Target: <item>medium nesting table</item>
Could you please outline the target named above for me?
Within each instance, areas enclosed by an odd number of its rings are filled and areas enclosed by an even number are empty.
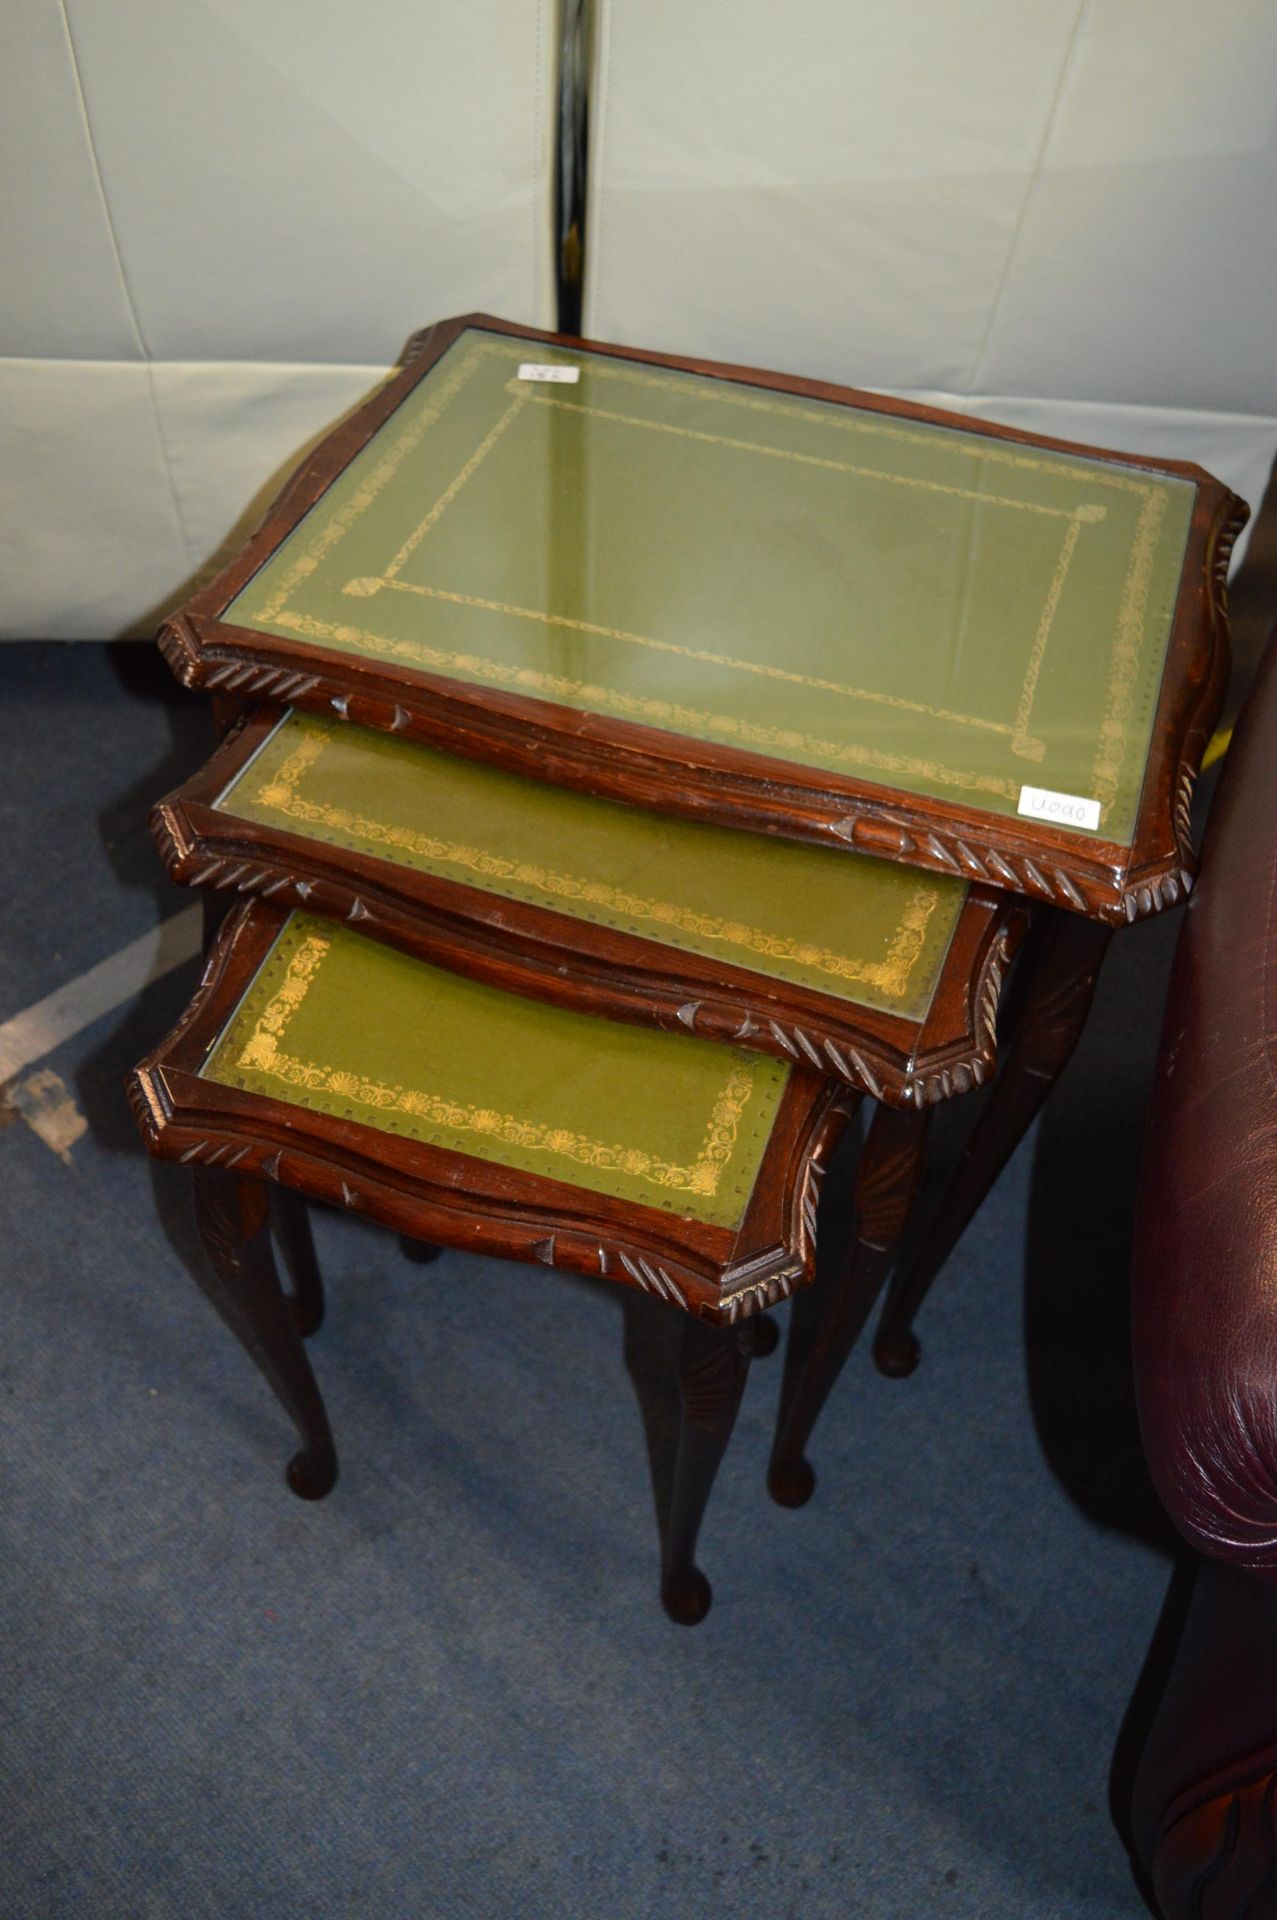
[[[388,1126],[397,1047],[416,1063],[403,1112],[439,1115],[420,1087],[433,1049],[522,1061],[517,1085],[445,1100],[451,1150],[491,1158],[492,1144],[533,1126],[548,1138],[564,1128],[528,1105],[543,1084],[573,1102],[587,1098],[616,1165],[634,1161],[635,1180],[614,1193],[608,1232],[629,1235],[629,1249],[611,1253],[595,1228],[584,1270],[646,1291],[703,1321],[737,1324],[745,1344],[761,1310],[812,1278],[819,1156],[775,1146],[734,1198],[751,1230],[777,1171],[795,1208],[792,1247],[716,1246],[718,1292],[689,1279],[676,1235],[690,1229],[714,1169],[633,1143],[623,1106],[610,1112],[608,1080],[616,1057],[644,1062],[651,1116],[682,1100],[672,1069],[712,1058],[721,1078],[731,1065],[753,1126],[764,1104],[750,1090],[793,1085],[789,1100],[824,1100],[841,1121],[869,1091],[894,1110],[992,1076],[998,993],[1025,916],[1013,901],[951,879],[617,806],[309,714],[263,712],[245,717],[200,774],[156,809],[154,832],[173,877],[208,889],[256,894],[306,913],[302,957],[263,963],[229,1033],[220,1025],[248,963],[222,953],[203,998],[180,1045],[165,1047],[138,1081],[138,1110],[153,1151],[225,1170],[232,1165],[225,1125],[210,1126],[189,1079],[161,1098],[157,1071],[201,1059],[201,1076],[226,1084],[224,1062],[238,1051],[254,1072],[233,1085],[284,1108],[289,1128],[309,1127],[298,1105],[403,1138],[402,1118]],[[530,1239],[491,1227],[492,1194],[468,1172],[457,1207],[441,1219],[435,1193],[405,1164],[397,1210],[373,1181],[266,1150],[257,1105],[231,1118],[260,1149],[232,1160],[241,1184],[252,1173],[344,1204],[440,1245],[486,1245],[579,1271],[580,1239],[541,1224]],[[677,1620],[699,1619],[709,1601],[684,1518],[665,1554],[664,1603]],[[795,1418],[813,1420],[834,1375],[814,1341],[806,1365],[787,1364]],[[343,1057],[321,1062],[315,1040],[299,1054],[283,1037],[303,999],[328,1013],[323,1046],[340,1037]],[[278,1290],[259,1262],[240,1287],[240,1330],[249,1333],[256,1299],[281,1339]],[[293,1470],[295,1489],[323,1491],[326,1437]],[[318,950],[325,924],[338,945],[314,1002],[305,954]],[[653,1186],[655,1168],[695,1163],[695,1185]],[[868,1218],[879,1123],[863,1156],[859,1189]],[[317,1403],[311,1380],[285,1400],[294,1416]],[[698,1516],[710,1489],[706,1478],[675,1505]],[[225,1271],[229,1234],[215,1228],[204,1239]],[[717,1370],[742,1387],[741,1344]],[[689,1220],[665,1219],[653,1245],[651,1205]],[[232,939],[259,953],[255,922]],[[366,935],[402,950],[392,967]],[[387,980],[401,986],[384,1032]],[[684,1349],[693,1372],[709,1336]],[[505,1115],[495,1136],[475,1122]],[[362,1157],[398,1149],[380,1138]],[[614,1022],[667,1030],[641,1036]]]

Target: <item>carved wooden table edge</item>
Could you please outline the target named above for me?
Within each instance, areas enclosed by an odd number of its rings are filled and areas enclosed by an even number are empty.
[[[715,1325],[729,1325],[775,1303],[811,1279],[814,1270],[816,1203],[828,1150],[857,1103],[857,1093],[807,1066],[793,1067],[751,1199],[738,1231],[699,1223],[561,1182],[310,1111],[303,1134],[298,1110],[281,1101],[198,1078],[198,1069],[212,1041],[287,917],[285,909],[250,898],[233,909],[216,938],[196,993],[177,1026],[131,1073],[126,1089],[148,1151],[159,1158],[256,1174],[331,1204],[360,1213],[415,1239],[561,1268],[649,1292]]]
[[[1245,503],[1202,468],[1063,441],[822,382],[588,341],[473,314],[441,322],[413,337],[411,356],[395,376],[321,442],[285,488],[244,551],[160,628],[160,649],[180,682],[219,694],[286,702],[631,804],[862,852],[1010,890],[1091,917],[1122,925],[1182,900],[1196,870],[1182,822],[1200,754],[1191,748],[1225,631],[1224,586],[1232,546],[1249,513]],[[227,623],[220,617],[235,596],[441,354],[470,326],[575,349],[975,432],[984,437],[1093,458],[1193,482],[1196,497],[1135,831],[1128,847],[800,766],[762,754],[696,741],[697,764],[688,764],[688,737],[406,668],[384,667]]]
[[[969,889],[927,1015],[921,1020],[840,1002],[836,997],[537,906],[222,813],[212,804],[274,726],[278,712],[267,709],[244,717],[201,771],[153,809],[152,832],[165,868],[179,885],[257,895],[341,921],[419,958],[508,989],[606,1017],[687,1032],[809,1066],[891,1105],[929,1105],[985,1083],[996,1070],[996,1015],[1007,968],[1027,925],[1027,909],[1013,897],[980,886]]]

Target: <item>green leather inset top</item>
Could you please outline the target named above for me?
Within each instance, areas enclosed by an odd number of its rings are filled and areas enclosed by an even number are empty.
[[[966,884],[855,855],[675,819],[547,785],[326,718],[290,712],[216,804],[238,818],[268,825],[723,961],[859,1005],[925,1019],[966,893]]]
[[[200,1070],[204,1077],[295,1105],[714,1225],[732,1228],[744,1217],[790,1069],[783,1063],[684,1035],[668,1035],[552,1007],[473,982],[408,957],[335,924],[297,913],[290,917]]]
[[[1131,841],[1195,492],[1190,482],[886,415],[470,330],[436,364],[226,611],[229,622],[659,728],[1014,816],[1023,784],[1099,801],[1103,837]],[[519,381],[520,361],[575,367],[575,385]]]

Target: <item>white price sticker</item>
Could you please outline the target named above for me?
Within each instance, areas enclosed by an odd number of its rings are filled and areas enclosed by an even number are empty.
[[[1099,828],[1101,808],[1098,800],[1027,786],[1021,786],[1018,807],[1019,814],[1063,826],[1093,830]]]
[[[517,378],[522,381],[575,384],[580,379],[580,367],[553,364],[521,363],[518,368]]]

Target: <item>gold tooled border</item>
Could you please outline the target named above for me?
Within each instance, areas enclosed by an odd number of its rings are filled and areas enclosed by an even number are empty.
[[[450,651],[291,611],[286,601],[364,512],[487,355],[519,360],[527,346],[477,338],[411,422],[395,437],[353,496],[281,573],[255,620],[298,633],[500,683],[683,729],[736,738],[754,747],[805,752],[825,764],[863,765],[890,774],[911,775],[1016,802],[1019,783],[855,743],[816,740],[793,729],[775,728]],[[813,687],[917,711],[943,721],[1009,733],[1011,750],[1022,758],[1041,760],[1046,743],[1026,731],[1042,662],[1080,527],[1104,517],[1105,507],[1091,502],[1070,511],[857,467],[664,423],[592,409],[559,396],[530,392],[516,396],[381,575],[350,581],[344,591],[368,596],[384,586],[702,658],[725,666],[808,683],[805,675],[547,614],[397,580],[398,570],[528,402],[569,407],[782,457],[867,473],[1003,504],[1060,515],[1069,522],[1032,646],[1012,725],[812,679]],[[1143,503],[1121,592],[1107,692],[1108,717],[1101,722],[1092,778],[1092,797],[1100,800],[1103,816],[1116,798],[1126,750],[1153,560],[1168,500],[1164,488],[1098,462],[1070,463],[1063,455],[1047,459],[992,443],[965,429],[961,444],[982,460],[1031,471],[1059,473],[1142,497]],[[803,407],[787,400],[768,400],[713,380],[697,391],[747,410],[815,421],[844,431],[953,450],[955,434],[894,426],[850,409]],[[646,372],[593,355],[590,368],[603,378],[680,391],[686,378]]]
[[[377,459],[350,498],[322,527],[313,540],[282,567],[278,578],[256,617],[263,622],[274,620],[296,587],[315,572],[320,562],[371,505],[405,459],[481,365],[481,356],[472,352],[462,357],[406,425],[401,423],[399,431]],[[236,598],[251,589],[250,581]]]
[[[1010,736],[1012,753],[1036,761],[1044,756],[1046,743],[1028,733],[1027,724],[1040,664],[1081,526],[1101,522],[1108,509],[1092,501],[1067,509],[905,474],[900,474],[632,415],[525,389],[510,381],[503,388],[512,401],[380,574],[353,578],[341,590],[366,599],[386,588],[442,599],[702,661],[960,725]],[[405,563],[521,411],[533,404],[777,459],[972,501],[983,507],[1002,507],[1067,521],[1064,539],[1035,633],[1019,706],[1011,724],[864,687],[812,676],[781,667],[603,625],[457,593],[398,578]],[[480,342],[475,352],[507,354],[508,349]]]
[[[673,902],[644,898],[600,882],[492,853],[489,849],[448,841],[406,826],[397,826],[302,796],[298,788],[332,743],[337,722],[319,716],[298,716],[302,737],[250,801],[284,818],[321,825],[348,836],[354,851],[359,839],[412,852],[422,859],[447,864],[493,879],[513,879],[558,898],[604,908],[773,959],[788,960],[847,982],[871,987],[898,1003],[903,998],[924,947],[927,929],[939,898],[939,884],[920,882],[906,902],[884,960],[862,962],[835,951],[692,910]],[[247,778],[255,759],[223,798],[228,803]],[[262,749],[279,737],[282,721]]]
[[[715,1100],[698,1156],[690,1166],[680,1166],[636,1148],[595,1141],[579,1133],[456,1102],[431,1092],[385,1084],[353,1072],[327,1067],[283,1052],[281,1042],[288,1026],[306,998],[332,945],[333,931],[313,930],[304,916],[293,916],[279,935],[265,966],[292,942],[283,980],[256,1020],[234,1063],[241,1072],[260,1072],[287,1085],[321,1091],[379,1109],[425,1120],[429,1125],[469,1132],[513,1146],[556,1154],[582,1165],[620,1172],[663,1188],[712,1199],[735,1146],[740,1121],[754,1091],[760,1069],[774,1070],[775,1063],[759,1055],[748,1061],[735,1054],[726,1083]]]
[[[855,743],[823,741],[790,729],[765,725],[591,683],[583,683],[528,667],[515,667],[474,655],[454,652],[307,615],[289,613],[279,615],[274,625],[302,636],[340,641],[367,655],[369,645],[376,647],[383,657],[399,658],[420,667],[451,668],[474,678],[569,701],[576,695],[587,709],[652,721],[672,731],[707,737],[724,734],[756,747],[808,753],[819,761],[869,766],[887,773],[913,773],[945,785],[1017,799],[1020,787],[1013,781],[968,770],[941,767],[932,762]],[[473,597],[440,593],[438,597],[478,606],[485,604]]]

